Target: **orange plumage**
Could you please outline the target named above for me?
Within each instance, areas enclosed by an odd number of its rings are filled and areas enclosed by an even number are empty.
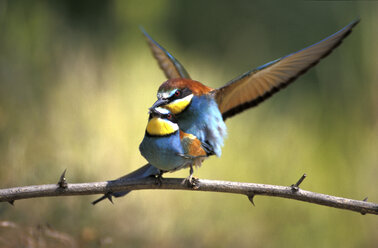
[[[184,151],[185,149],[185,154],[186,154],[193,157],[205,157],[207,156],[206,151],[202,148],[201,143],[201,141],[197,139],[194,135],[187,133],[184,132],[180,130],[180,139],[183,145]]]

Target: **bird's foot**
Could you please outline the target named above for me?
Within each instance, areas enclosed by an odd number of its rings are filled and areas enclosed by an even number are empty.
[[[190,165],[190,171],[189,176],[182,182],[185,183],[190,187],[193,189],[198,189],[199,187],[199,179],[195,177],[193,177],[194,170],[193,169],[193,165]]]
[[[198,189],[199,187],[199,180],[198,178],[193,176],[194,175],[189,175],[184,181],[187,185],[193,189]]]
[[[159,173],[159,174],[155,176],[156,181],[155,182],[158,186],[159,184],[159,188],[162,184],[162,182],[163,176],[162,176],[164,172],[163,172]]]

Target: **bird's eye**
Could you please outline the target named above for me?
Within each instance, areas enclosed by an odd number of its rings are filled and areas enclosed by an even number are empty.
[[[172,114],[168,114],[167,117],[167,119],[171,120],[172,118]]]
[[[173,94],[177,97],[181,96],[181,90],[176,90],[175,94]]]

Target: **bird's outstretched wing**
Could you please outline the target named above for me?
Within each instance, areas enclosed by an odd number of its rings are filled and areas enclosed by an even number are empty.
[[[255,106],[286,86],[319,62],[319,60],[331,53],[333,49],[340,45],[343,39],[349,35],[352,29],[360,20],[356,20],[334,34],[313,45],[296,52],[275,60],[248,72],[232,80],[224,86],[218,89],[214,90],[215,97],[224,120],[249,108]]]
[[[156,60],[157,60],[160,67],[163,71],[167,79],[184,78],[190,79],[190,77],[186,70],[178,60],[176,59],[166,50],[154,40],[151,37],[142,27],[141,30],[145,36],[147,40],[149,46]]]

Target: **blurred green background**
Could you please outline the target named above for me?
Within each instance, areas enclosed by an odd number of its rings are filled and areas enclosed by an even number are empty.
[[[138,150],[147,120],[147,108],[155,101],[157,87],[165,80],[138,27],[142,25],[152,36],[185,65],[192,78],[213,87],[218,87],[246,71],[323,39],[360,16],[361,22],[337,50],[290,86],[259,106],[227,121],[229,133],[221,158],[212,157],[194,174],[200,178],[287,185],[294,183],[305,172],[309,176],[301,186],[307,190],[356,199],[368,198],[378,203],[378,59],[378,1],[333,1],[255,2],[243,0],[235,1],[121,1],[0,1],[0,188],[34,184],[55,183],[64,169],[68,169],[68,182],[102,181],[116,178],[145,164]],[[96,196],[48,198],[16,201],[15,206],[0,203],[0,221],[11,221],[25,227],[47,225],[71,237],[77,245],[93,247],[378,247],[378,221],[376,217],[291,200],[268,197],[255,197],[256,208],[245,197],[227,194],[154,190],[133,192],[126,198],[116,199],[114,204],[104,202],[93,207],[90,203]],[[10,233],[0,226],[0,240],[10,240]],[[181,171],[167,176],[186,177],[189,171]]]

